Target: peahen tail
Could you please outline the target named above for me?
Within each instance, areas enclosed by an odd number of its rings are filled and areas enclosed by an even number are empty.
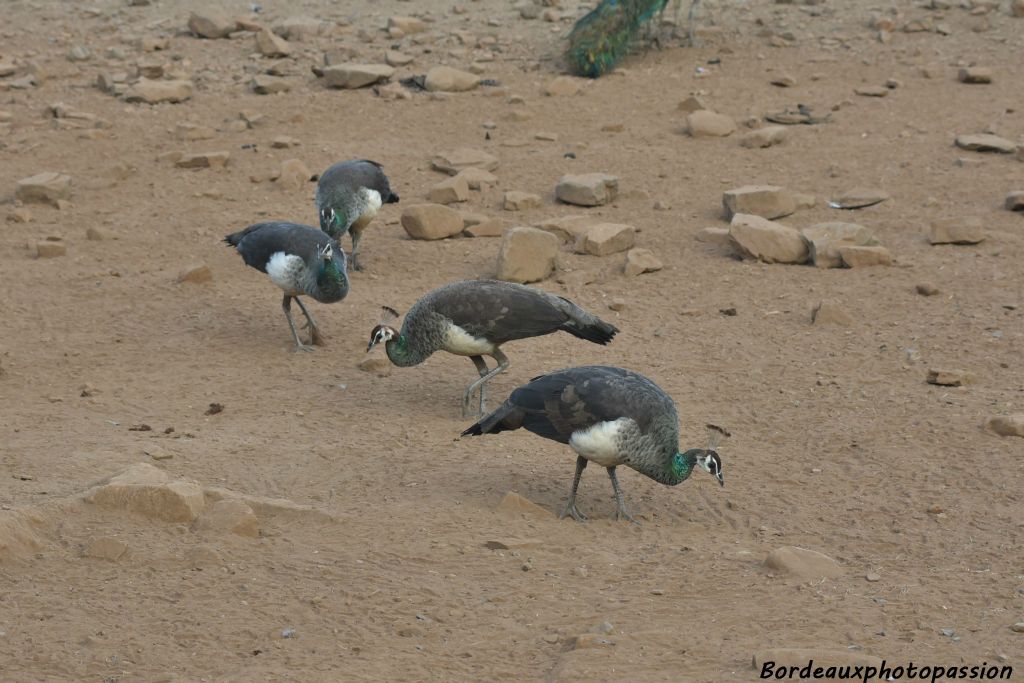
[[[596,78],[612,70],[627,53],[630,45],[640,28],[665,9],[669,0],[602,0],[597,7],[576,22],[568,38],[569,44],[565,54],[570,70],[575,75]]]

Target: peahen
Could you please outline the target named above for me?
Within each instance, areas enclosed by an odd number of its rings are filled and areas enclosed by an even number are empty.
[[[570,71],[575,75],[593,78],[599,77],[613,70],[625,56],[641,29],[656,17],[660,18],[668,4],[668,0],[602,0],[596,7],[576,22],[568,37],[568,46],[565,55]],[[689,15],[690,44],[694,42],[693,28],[695,11],[699,0],[692,0]]]
[[[508,341],[545,335],[561,330],[585,340],[604,345],[611,341],[618,330],[570,301],[538,289],[508,282],[492,280],[468,280],[448,284],[426,294],[416,302],[406,315],[400,332],[386,324],[399,316],[393,309],[385,308],[385,319],[372,330],[368,350],[383,342],[388,356],[396,366],[412,366],[421,363],[438,350],[470,357],[481,376],[469,385],[463,396],[463,417],[468,416],[470,397],[479,388],[479,415],[485,412],[486,383],[509,367],[509,360],[499,347]],[[489,370],[483,355],[489,355],[497,361],[497,367]]]
[[[319,214],[321,229],[339,242],[346,232],[350,232],[352,241],[351,262],[355,270],[362,270],[358,257],[359,245],[364,229],[368,226],[384,203],[397,203],[400,197],[391,190],[389,181],[380,164],[369,160],[349,160],[334,164],[320,176],[316,193],[316,203]]]
[[[606,467],[613,487],[617,506],[617,518],[633,521],[626,509],[616,473],[616,466],[625,465],[663,484],[674,486],[687,479],[695,467],[706,470],[724,487],[722,463],[716,450],[717,433],[713,432],[711,443],[707,449],[693,448],[680,452],[678,416],[673,400],[649,379],[633,371],[610,366],[585,366],[561,370],[537,377],[514,391],[502,406],[464,431],[462,436],[490,434],[522,428],[545,438],[568,444],[577,454],[576,468],[568,503],[561,516],[570,515],[579,522],[587,519],[576,507],[576,496],[582,473],[589,462]]]
[[[334,303],[346,297],[349,287],[345,254],[336,241],[317,228],[286,222],[266,222],[252,225],[241,231],[226,236],[224,241],[236,249],[246,264],[267,274],[274,283],[284,291],[282,304],[297,350],[307,351],[312,349],[300,341],[291,313],[290,306],[292,299],[296,301],[305,317],[310,331],[310,344],[322,344],[319,329],[299,296],[306,295],[322,303]]]

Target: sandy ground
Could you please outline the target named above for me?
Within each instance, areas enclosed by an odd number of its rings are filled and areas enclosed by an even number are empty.
[[[1001,7],[986,14],[906,8],[896,25],[919,16],[945,24],[951,34],[894,32],[885,44],[868,25],[872,14],[904,3],[707,3],[699,48],[672,41],[570,97],[543,97],[542,88],[563,70],[556,56],[578,7],[563,0],[561,23],[521,19],[510,2],[431,2],[266,3],[261,19],[271,25],[295,13],[351,24],[300,44],[284,68],[294,89],[283,96],[256,96],[246,83],[272,60],[253,55],[252,39],[200,41],[183,33],[191,3],[166,0],[134,9],[121,0],[75,3],[7,1],[0,56],[45,70],[39,87],[1,92],[0,187],[3,214],[28,209],[31,222],[5,222],[0,233],[0,505],[23,535],[0,537],[0,679],[7,681],[311,681],[350,680],[743,681],[756,679],[750,657],[766,647],[808,647],[931,664],[1024,664],[1024,636],[1009,629],[1024,617],[1024,440],[987,432],[986,419],[1023,410],[1024,218],[1001,207],[1007,191],[1024,189],[1024,162],[955,149],[954,135],[992,130],[1024,142],[1024,23]],[[726,426],[725,489],[701,472],[674,490],[627,470],[620,477],[639,526],[616,522],[608,478],[592,468],[584,476],[579,506],[593,518],[588,524],[496,509],[510,490],[555,513],[564,505],[574,465],[569,449],[524,433],[458,441],[461,388],[475,375],[469,361],[444,354],[381,378],[356,368],[381,304],[405,310],[424,292],[449,280],[491,275],[500,239],[409,240],[397,218],[443,176],[429,168],[432,154],[463,145],[497,155],[500,184],[460,207],[528,224],[581,210],[554,203],[553,186],[563,173],[600,171],[621,177],[620,199],[590,213],[638,227],[638,245],[657,251],[666,268],[634,278],[622,275],[623,256],[562,255],[562,272],[538,286],[571,298],[623,329],[608,348],[557,335],[508,345],[512,368],[491,385],[494,399],[542,371],[586,363],[618,364],[650,375],[678,401],[685,446],[703,446],[706,421]],[[299,158],[314,172],[350,156],[383,162],[402,203],[386,206],[364,239],[364,264],[346,301],[312,307],[329,340],[313,354],[292,354],[277,288],[220,242],[224,234],[269,217],[314,223],[313,184],[289,190],[263,179],[288,158]],[[897,260],[892,267],[828,270],[742,261],[693,238],[702,227],[723,226],[722,191],[763,182],[815,195],[817,204],[782,221],[797,228],[828,220],[854,220],[870,227]],[[260,507],[258,538],[205,531],[79,500],[92,483],[142,461],[203,486],[295,502],[298,508]],[[490,53],[483,75],[501,84],[469,93],[388,101],[370,91],[328,91],[309,71],[325,51],[345,44],[375,63],[393,43],[417,58],[396,77],[419,74],[440,62],[463,67]],[[130,105],[92,86],[100,71],[127,70],[142,56],[133,40],[161,34],[197,86],[192,100],[178,105]],[[766,150],[739,147],[744,121],[800,104],[835,113],[830,124],[791,127],[786,143]],[[761,564],[771,549],[791,545],[821,551],[844,567],[839,578],[809,580],[770,571]],[[675,106],[693,92],[742,125],[730,138],[692,139]],[[75,194],[63,209],[13,202],[16,181],[44,170],[70,174]],[[930,246],[925,237],[931,219],[979,215],[989,238],[975,246]],[[58,101],[107,121],[97,140],[57,125],[46,109]],[[855,213],[828,209],[827,198],[856,185],[882,188],[892,199]],[[160,154],[220,150],[232,155],[223,169],[184,170]],[[380,30],[394,13],[434,18],[427,33],[392,41]],[[810,309],[821,300],[835,301],[854,319],[850,326],[811,325]],[[543,207],[513,215],[500,209],[508,189],[539,193]],[[961,389],[926,384],[929,368],[966,370],[975,382]],[[976,63],[994,69],[992,85],[958,84],[957,66]],[[128,546],[116,562],[86,556],[96,538],[116,538]],[[217,129],[211,140],[182,142],[173,131],[184,120]],[[176,283],[180,270],[205,261],[214,275],[208,284]],[[36,242],[63,237],[67,256],[36,259]],[[854,87],[900,81],[884,99],[855,96]],[[265,117],[251,130],[231,127],[244,109]],[[73,45],[88,45],[95,56],[82,63],[64,58]],[[280,134],[300,140],[295,149],[271,149]],[[785,90],[769,83],[783,72],[798,82]],[[770,37],[790,33],[792,47],[773,47]],[[915,293],[924,281],[939,287],[937,297]],[[223,4],[240,16],[248,3]],[[89,227],[109,238],[86,240]]]

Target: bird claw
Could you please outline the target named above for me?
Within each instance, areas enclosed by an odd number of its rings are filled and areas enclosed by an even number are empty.
[[[619,508],[616,513],[616,521],[627,521],[631,523],[639,526],[639,522],[635,521],[637,520],[623,508]]]
[[[559,519],[563,519],[568,515],[578,522],[586,522],[589,518],[580,511],[573,501],[572,503],[568,504],[561,514],[559,515]]]
[[[313,346],[308,344],[300,344],[302,343],[296,345],[293,349],[294,352],[311,352],[315,350]]]

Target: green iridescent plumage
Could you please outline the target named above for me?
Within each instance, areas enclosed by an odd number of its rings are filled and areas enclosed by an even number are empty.
[[[574,26],[568,38],[569,44],[565,54],[570,70],[575,75],[596,78],[612,70],[628,52],[630,45],[642,27],[665,9],[669,0],[602,0],[597,7],[579,20]]]

